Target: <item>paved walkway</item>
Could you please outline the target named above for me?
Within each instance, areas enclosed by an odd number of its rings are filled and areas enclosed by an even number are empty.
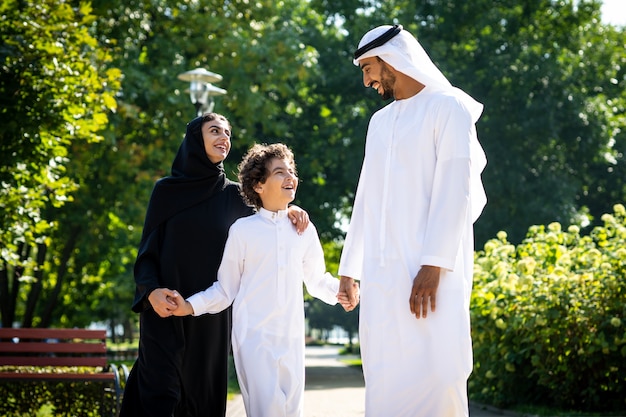
[[[325,346],[326,347],[306,347],[306,380],[304,402],[304,417],[363,417],[365,392],[362,372],[339,361],[338,348]],[[226,417],[246,417],[244,406],[240,394],[228,402]],[[496,411],[481,410],[476,407],[470,407],[470,417],[491,417],[500,416],[503,414]]]

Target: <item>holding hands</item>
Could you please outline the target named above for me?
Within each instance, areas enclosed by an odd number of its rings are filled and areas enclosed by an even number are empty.
[[[158,288],[149,293],[148,299],[154,310],[160,317],[164,318],[172,316],[174,311],[178,308],[177,300],[182,300],[182,298],[177,291],[164,288]]]
[[[340,279],[339,293],[337,295],[338,301],[342,306],[346,312],[354,310],[359,303],[360,299],[360,291],[358,285],[352,277],[341,276]]]
[[[193,314],[193,309],[190,303],[185,300],[176,290],[171,290],[167,288],[157,288],[150,293],[148,299],[154,310],[160,317],[164,318],[172,316],[184,316]]]
[[[193,315],[194,311],[192,305],[182,297],[178,297],[175,301],[177,305],[178,308],[172,312],[173,315],[178,316],[182,316]]]
[[[193,315],[194,311],[192,305],[181,296],[176,290],[172,290],[165,288],[158,288],[151,292],[148,298],[153,308],[158,315],[163,318],[174,316],[182,316]],[[337,297],[339,303],[347,313],[355,309],[359,302],[359,285],[351,278],[342,276],[341,278],[339,291]]]

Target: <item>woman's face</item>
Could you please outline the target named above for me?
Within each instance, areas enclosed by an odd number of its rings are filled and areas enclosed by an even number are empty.
[[[212,163],[218,163],[224,160],[227,156],[231,147],[230,136],[231,138],[231,133],[229,125],[227,121],[220,119],[214,119],[203,124],[201,129],[206,155]]]

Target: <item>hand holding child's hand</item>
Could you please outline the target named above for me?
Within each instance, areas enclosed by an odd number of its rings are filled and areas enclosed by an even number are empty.
[[[160,317],[165,318],[171,316],[177,308],[176,300],[181,298],[177,291],[164,288],[158,288],[149,293],[148,299],[154,310]]]
[[[340,284],[339,291],[337,295],[338,302],[340,303],[346,312],[354,310],[359,303],[360,299],[360,290],[359,286],[355,281],[355,280],[349,277],[342,276],[340,280]]]
[[[353,286],[354,296],[356,300],[356,304],[351,303],[351,298],[346,291],[340,291],[337,295],[338,303],[343,307],[346,312],[349,312],[355,309],[359,302],[359,289],[358,284],[354,283]]]
[[[337,298],[339,303],[344,309],[347,312],[351,311],[353,308],[349,300],[349,298],[346,292],[340,292],[337,294]]]

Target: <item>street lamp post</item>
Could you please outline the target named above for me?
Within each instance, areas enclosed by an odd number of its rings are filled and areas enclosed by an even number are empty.
[[[227,94],[227,91],[211,84],[222,80],[222,76],[218,74],[209,71],[203,68],[196,68],[196,69],[182,73],[178,75],[178,79],[190,82],[190,86],[187,91],[190,95],[191,102],[195,106],[197,116],[201,115],[205,112],[209,112],[213,111],[214,105],[214,96]]]

